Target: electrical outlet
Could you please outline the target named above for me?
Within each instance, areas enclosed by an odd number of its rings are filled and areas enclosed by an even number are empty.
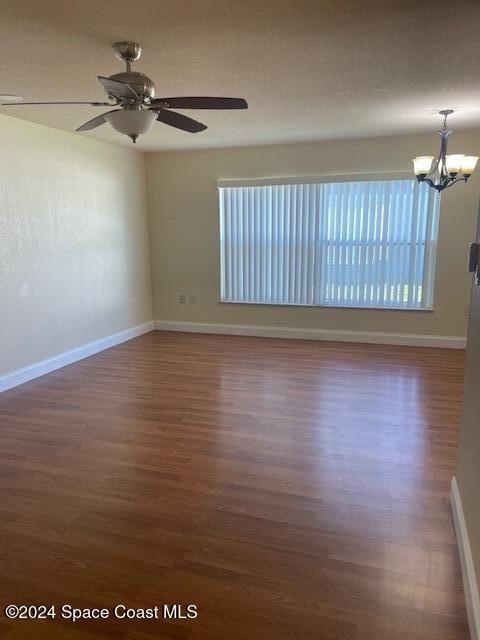
[[[189,296],[189,304],[196,304],[196,295],[192,293],[190,293]]]
[[[180,304],[186,304],[186,294],[184,293],[178,293],[177,298],[177,302]]]

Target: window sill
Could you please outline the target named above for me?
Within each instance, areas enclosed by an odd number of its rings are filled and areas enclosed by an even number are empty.
[[[298,307],[324,309],[342,309],[368,311],[385,311],[394,312],[398,311],[421,312],[425,312],[430,313],[434,311],[434,307],[395,307],[373,306],[367,306],[333,305],[317,305],[289,303],[256,302],[233,301],[229,300],[217,300],[221,304],[225,304],[257,306],[282,307]]]

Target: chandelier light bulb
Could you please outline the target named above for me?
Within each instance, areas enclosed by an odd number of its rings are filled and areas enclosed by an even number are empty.
[[[431,167],[434,157],[432,156],[419,156],[413,159],[414,168],[414,172],[416,176],[421,175],[427,175],[430,171]]]
[[[446,156],[446,165],[447,173],[451,175],[456,175],[460,171],[462,164],[463,160],[466,156],[463,154],[454,154]]]
[[[461,173],[465,176],[470,176],[474,171],[476,167],[477,162],[479,158],[476,156],[464,156],[461,166]]]

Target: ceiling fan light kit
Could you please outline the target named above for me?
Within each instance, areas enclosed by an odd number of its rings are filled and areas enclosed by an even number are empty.
[[[134,143],[138,136],[147,132],[151,127],[157,118],[157,114],[151,110],[116,110],[105,114],[105,118],[114,129],[120,133],[129,136]]]
[[[140,58],[142,50],[138,42],[116,42],[113,46],[116,57],[125,62],[127,70],[108,77],[97,76],[111,102],[41,102],[31,103],[21,102],[21,98],[14,100],[15,96],[0,96],[0,104],[5,106],[36,105],[88,104],[92,106],[107,106],[116,108],[92,119],[77,128],[77,132],[92,130],[107,122],[118,132],[129,137],[135,143],[139,135],[146,133],[156,120],[167,125],[192,133],[197,133],[206,129],[206,125],[184,115],[171,110],[172,108],[185,109],[248,109],[247,101],[240,98],[208,97],[176,97],[155,99],[156,91],[154,82],[146,75],[131,69],[132,63]]]
[[[473,173],[476,167],[478,157],[461,154],[453,154],[447,155],[447,149],[448,139],[451,133],[447,126],[447,117],[455,111],[449,109],[440,111],[439,114],[444,117],[442,129],[438,132],[441,139],[439,155],[435,163],[435,156],[419,156],[413,159],[414,172],[418,182],[425,182],[431,187],[439,192],[455,184],[460,181],[466,182]]]

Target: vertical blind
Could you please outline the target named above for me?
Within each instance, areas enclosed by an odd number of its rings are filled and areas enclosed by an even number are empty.
[[[438,223],[439,195],[426,184],[411,180],[348,182],[219,187],[221,261],[221,300],[226,302],[400,308],[431,308],[432,304]]]

